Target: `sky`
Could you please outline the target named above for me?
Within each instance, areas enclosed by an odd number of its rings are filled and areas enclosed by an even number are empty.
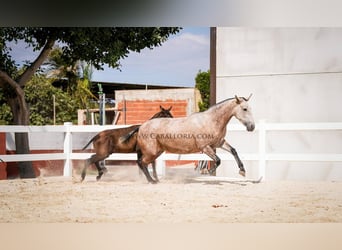
[[[195,78],[199,70],[204,71],[209,70],[210,34],[210,28],[206,27],[197,27],[195,28],[184,28],[178,33],[172,36],[160,46],[152,49],[145,49],[138,53],[130,53],[127,58],[121,61],[121,71],[107,67],[102,71],[93,71],[93,81],[115,82],[126,83],[139,83],[143,84],[180,86],[193,87],[195,84]]]
[[[134,84],[178,86],[191,87],[195,86],[195,79],[196,75],[200,70],[205,71],[209,70],[210,36],[210,27],[184,27],[180,32],[175,35],[170,36],[169,39],[160,46],[152,49],[143,49],[140,53],[132,52],[126,58],[121,60],[121,70],[109,68],[106,64],[103,71],[93,70],[92,81],[97,82],[134,83]],[[21,64],[26,60],[35,60],[36,54],[24,44],[13,45],[11,54],[13,58],[17,63]]]

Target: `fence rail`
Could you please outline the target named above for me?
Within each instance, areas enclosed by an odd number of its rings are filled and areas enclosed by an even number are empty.
[[[283,154],[267,153],[266,149],[267,131],[321,131],[342,130],[342,122],[328,123],[267,123],[261,119],[256,125],[256,130],[258,133],[258,152],[251,154],[241,154],[241,158],[245,161],[258,161],[258,176],[265,178],[266,174],[266,170],[265,166],[267,161],[310,161],[333,162],[342,162],[342,153],[334,154]],[[64,142],[63,153],[28,154],[14,155],[0,155],[0,159],[6,162],[31,161],[52,160],[65,160],[63,176],[71,176],[72,172],[72,160],[81,160],[89,157],[92,153],[72,153],[72,134],[86,132],[99,132],[106,129],[110,129],[124,127],[128,125],[114,125],[101,126],[97,125],[91,126],[82,126],[72,125],[68,122],[61,126],[0,126],[0,132],[12,133],[15,132],[26,132],[30,133],[41,132],[51,133],[60,132],[64,133]],[[210,160],[209,157],[203,154],[185,154],[183,155],[164,153],[157,159],[157,171],[159,175],[165,175],[165,160]],[[106,160],[136,160],[136,154],[132,153],[126,154],[114,153]],[[239,124],[228,124],[228,131],[244,131],[245,127]],[[218,156],[224,161],[232,161],[235,159],[228,153],[218,153]]]

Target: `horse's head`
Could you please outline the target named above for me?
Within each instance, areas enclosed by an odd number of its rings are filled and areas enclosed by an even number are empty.
[[[163,108],[160,104],[160,111],[154,115],[151,119],[158,118],[166,117],[167,118],[173,118],[173,117],[170,111],[171,111],[172,107],[171,105],[168,109]]]
[[[235,96],[236,106],[234,109],[233,114],[240,122],[246,126],[248,132],[249,131],[253,131],[255,127],[254,119],[252,114],[251,109],[248,104],[248,102],[252,94],[247,98]]]

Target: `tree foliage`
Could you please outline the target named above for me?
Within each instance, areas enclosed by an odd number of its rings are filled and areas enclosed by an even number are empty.
[[[142,28],[120,27],[107,28],[103,27],[97,28],[85,28],[81,27],[77,28],[26,28],[2,28],[0,32],[2,36],[2,41],[14,41],[23,40],[35,50],[41,50],[46,44],[48,40],[59,41],[62,45],[63,55],[62,59],[70,64],[78,60],[83,60],[92,63],[96,69],[103,69],[103,65],[107,64],[111,67],[115,68],[120,66],[119,61],[128,55],[130,51],[140,52],[144,48],[152,48],[160,45],[167,40],[170,34],[174,34],[178,32],[180,28],[156,28],[152,27]],[[2,55],[8,59],[7,62],[9,62],[10,58],[7,47],[6,50],[2,50]]]
[[[77,120],[77,100],[67,93],[58,88],[52,86],[51,80],[42,75],[35,75],[29,83],[25,86],[25,93],[26,99],[29,104],[30,112],[30,125],[53,125],[53,96],[55,96],[56,124],[62,124],[66,121],[71,121],[75,123]]]
[[[198,103],[200,111],[204,111],[208,109],[210,106],[210,72],[209,70],[205,72],[199,71],[195,78],[195,82],[196,82],[195,86],[200,92],[202,100],[203,101]]]
[[[44,64],[45,68],[42,72],[50,79],[66,82],[67,85],[65,89],[66,89],[68,94],[73,97],[76,102],[77,107],[80,109],[88,109],[91,105],[89,99],[97,99],[91,91],[92,85],[91,81],[93,69],[93,67],[91,64],[84,61],[77,60],[70,65],[67,61],[63,60],[63,52],[59,46],[56,46],[51,52],[47,60]]]
[[[86,78],[76,80],[77,87],[74,93],[70,93],[52,85],[54,79],[48,78],[42,74],[36,74],[26,85],[24,90],[25,94],[25,98],[28,104],[30,112],[29,121],[30,119],[29,125],[50,125],[54,124],[53,109],[53,95],[55,98],[55,107],[56,115],[55,113],[56,124],[62,124],[66,121],[70,121],[77,125],[77,109],[95,108],[88,98],[93,96],[89,89],[89,80]],[[13,124],[10,108],[6,102],[4,97],[4,93],[0,87],[0,125],[9,125]]]
[[[10,125],[13,118],[10,108],[7,103],[6,100],[5,95],[1,88],[0,89],[0,125]]]

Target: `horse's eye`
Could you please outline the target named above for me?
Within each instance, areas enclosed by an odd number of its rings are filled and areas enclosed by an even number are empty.
[[[243,111],[247,111],[247,108],[243,108]]]

